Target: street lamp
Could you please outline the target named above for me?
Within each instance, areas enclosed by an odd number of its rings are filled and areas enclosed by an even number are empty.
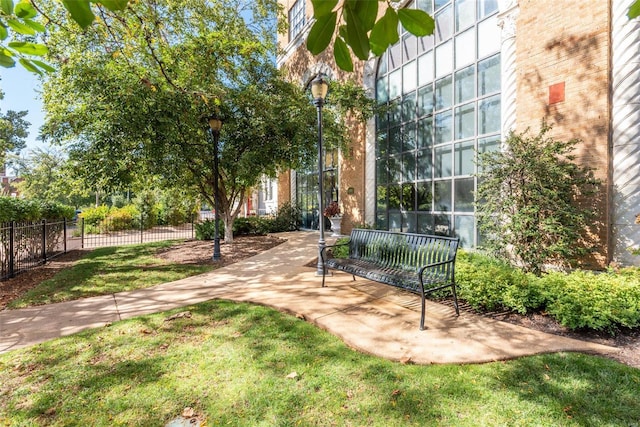
[[[323,165],[322,110],[328,90],[328,82],[322,73],[319,73],[311,83],[311,91],[313,99],[313,104],[317,107],[318,127],[318,168],[319,192],[318,196],[319,206],[319,234],[318,250],[317,275],[323,275],[324,271],[324,266],[322,262],[322,251],[325,246],[324,229],[324,200],[323,177]]]
[[[213,261],[219,261],[221,258],[220,247],[219,224],[219,193],[218,186],[219,164],[219,160],[218,145],[220,132],[223,122],[221,118],[215,114],[211,114],[207,119],[213,139],[214,145],[214,207],[215,211],[214,216],[214,244]]]

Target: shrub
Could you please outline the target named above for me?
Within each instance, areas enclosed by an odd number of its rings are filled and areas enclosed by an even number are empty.
[[[586,328],[614,332],[617,327],[625,327],[632,328],[640,326],[640,269],[634,268],[621,273],[598,273],[583,271],[575,271],[570,274],[556,273],[551,273],[541,279],[549,294],[549,300],[545,310],[563,325],[571,329],[577,329]]]
[[[274,227],[274,221],[272,218],[258,217],[249,217],[245,218],[236,218],[233,225],[233,235],[265,235],[272,231]]]
[[[511,257],[527,271],[540,275],[545,263],[570,264],[588,252],[584,242],[588,242],[588,231],[596,203],[580,206],[577,200],[594,201],[600,182],[594,178],[591,169],[573,163],[575,157],[572,153],[579,140],[557,141],[547,135],[551,128],[544,121],[537,136],[529,136],[527,131],[518,134],[511,132],[505,143],[508,148],[503,151],[483,153],[480,157],[480,168],[477,212],[479,225],[488,247],[505,257]]]
[[[215,236],[215,221],[207,219],[205,221],[195,224],[196,240],[214,240]],[[219,236],[222,238],[224,235],[224,223],[221,219],[218,221],[219,227]]]
[[[100,206],[86,209],[78,216],[84,220],[85,227],[90,226],[98,226],[105,218],[108,214],[110,209],[107,205],[102,205]]]
[[[139,225],[140,214],[134,205],[130,205],[123,207],[114,209],[112,208],[102,222],[104,231],[116,231],[138,229]]]
[[[298,231],[301,223],[301,209],[298,207],[287,202],[280,206],[275,216],[272,232]]]

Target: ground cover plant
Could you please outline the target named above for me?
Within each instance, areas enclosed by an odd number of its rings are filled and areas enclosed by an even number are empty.
[[[634,425],[640,417],[640,371],[607,359],[579,354],[553,354],[479,365],[441,365],[421,366],[387,361],[349,349],[340,340],[302,320],[265,307],[221,301],[213,301],[168,312],[136,318],[0,355],[0,425],[84,425],[103,426],[120,425],[161,426],[183,413],[210,425],[325,425],[420,426],[535,425]]]

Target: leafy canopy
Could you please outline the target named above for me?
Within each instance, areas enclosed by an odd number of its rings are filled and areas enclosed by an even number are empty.
[[[353,63],[351,57],[351,52],[359,59],[366,60],[372,52],[375,56],[381,55],[390,46],[399,41],[398,22],[409,32],[417,36],[424,36],[433,34],[435,27],[435,22],[431,16],[422,10],[405,8],[395,9],[392,0],[345,0],[341,3],[337,0],[312,0],[315,22],[310,31],[307,41],[307,48],[312,54],[317,55],[327,49],[334,39],[334,44],[333,48],[336,65],[346,71],[353,71]],[[378,10],[380,2],[388,4],[383,16],[378,18]]]

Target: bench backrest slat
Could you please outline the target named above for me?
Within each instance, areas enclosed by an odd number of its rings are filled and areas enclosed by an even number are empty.
[[[385,268],[413,270],[425,265],[455,259],[459,239],[450,237],[417,234],[409,233],[400,233],[380,230],[360,229],[353,229],[351,233],[351,240],[349,258],[375,262]],[[449,278],[453,277],[453,263],[448,263],[431,270],[427,274]]]

